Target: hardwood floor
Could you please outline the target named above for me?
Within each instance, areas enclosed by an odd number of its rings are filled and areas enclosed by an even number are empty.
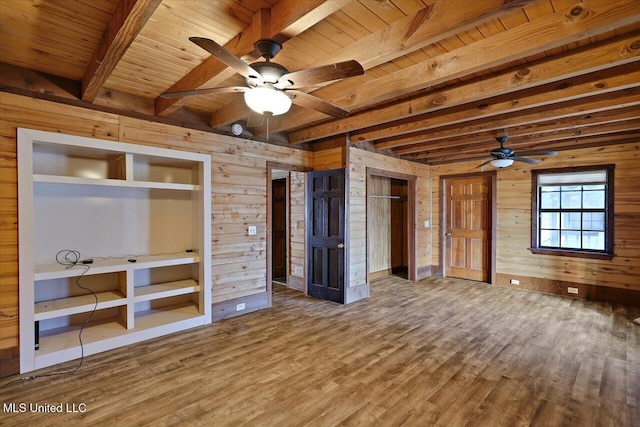
[[[0,401],[6,403],[87,404],[85,413],[1,413],[0,424],[15,426],[60,425],[193,425],[326,426],[339,425],[424,426],[493,425],[586,426],[640,426],[640,327],[631,321],[640,314],[639,308],[577,300],[452,279],[428,279],[416,284],[391,276],[372,283],[372,298],[347,306],[315,300],[280,286],[274,288],[274,308],[90,357],[75,375],[41,378],[0,389]],[[47,373],[75,366],[70,363],[38,373]],[[0,380],[1,385],[17,377]]]

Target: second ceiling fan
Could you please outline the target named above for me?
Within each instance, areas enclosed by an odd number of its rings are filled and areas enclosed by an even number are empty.
[[[220,45],[210,39],[198,37],[189,37],[191,41],[210,53],[245,78],[247,86],[233,86],[209,88],[172,92],[166,92],[159,95],[164,98],[172,98],[207,94],[244,93],[245,102],[250,109],[267,117],[286,113],[293,103],[303,107],[312,109],[333,117],[340,118],[348,116],[349,111],[298,89],[319,85],[326,82],[364,74],[364,69],[357,61],[353,60],[331,64],[290,72],[283,66],[270,60],[282,49],[282,45],[271,39],[262,39],[253,44],[266,61],[248,64]]]

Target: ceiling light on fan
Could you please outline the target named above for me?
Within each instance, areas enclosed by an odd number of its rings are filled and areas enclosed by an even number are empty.
[[[500,169],[505,168],[512,165],[515,161],[512,159],[508,159],[504,158],[506,159],[495,159],[490,161],[490,164],[495,167]]]
[[[284,92],[278,90],[267,84],[252,88],[244,93],[245,102],[249,108],[258,113],[272,115],[280,115],[288,112],[292,104],[291,98]]]

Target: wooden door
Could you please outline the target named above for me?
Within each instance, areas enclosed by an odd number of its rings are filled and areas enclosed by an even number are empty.
[[[452,179],[445,180],[445,230],[444,245],[445,271],[447,276],[490,282],[491,228],[491,176],[478,176]]]
[[[272,180],[272,279],[286,278],[287,252],[287,206],[286,193],[287,185],[286,178]]]
[[[310,199],[308,214],[309,221],[308,234],[309,273],[307,277],[308,295],[340,303],[344,303],[345,257],[345,247],[344,243],[345,229],[345,176],[344,169],[310,172],[308,182],[308,192]]]

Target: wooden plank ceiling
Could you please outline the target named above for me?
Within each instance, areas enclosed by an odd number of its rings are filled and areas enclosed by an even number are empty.
[[[247,129],[242,137],[314,149],[347,142],[389,155],[431,164],[486,159],[498,136],[508,127],[510,147],[520,150],[563,149],[637,141],[640,131],[640,8],[637,0],[219,0],[7,0],[0,2],[0,90],[49,99],[226,133],[233,122],[245,122],[249,112],[240,94],[202,95],[173,99],[159,98],[162,92],[245,84],[243,78],[187,39],[191,36],[210,38],[250,63],[260,58],[252,43],[261,38],[275,38],[285,46],[274,60],[292,71],[352,59],[361,62],[366,74],[304,90],[351,111],[347,118],[337,119],[294,105],[287,114],[271,118],[269,124]]]

